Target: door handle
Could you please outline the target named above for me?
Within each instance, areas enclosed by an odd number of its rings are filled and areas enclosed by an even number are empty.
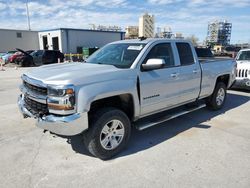
[[[198,71],[199,70],[195,69],[193,71],[194,74],[198,73]]]
[[[173,73],[172,72],[171,77],[176,78],[178,75],[178,73]]]

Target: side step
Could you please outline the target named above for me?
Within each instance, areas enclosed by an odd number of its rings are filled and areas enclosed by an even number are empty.
[[[145,120],[140,120],[137,122],[135,122],[135,125],[138,130],[143,130],[145,129],[153,126],[167,121],[183,115],[197,110],[202,108],[206,107],[206,104],[201,104],[198,106],[196,106],[192,108],[186,109],[182,109],[178,111],[172,112],[172,113],[167,111],[166,113],[161,116],[157,118],[151,117],[153,118],[145,118]]]

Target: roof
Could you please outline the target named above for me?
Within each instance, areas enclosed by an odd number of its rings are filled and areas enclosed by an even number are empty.
[[[190,41],[182,39],[176,39],[160,38],[148,38],[143,40],[137,39],[130,39],[124,40],[113,42],[114,43],[138,43],[145,44],[154,42],[159,41],[169,42],[173,41],[178,42],[190,42]]]
[[[12,29],[0,28],[0,32],[1,30],[6,31],[14,31],[19,32],[17,31],[22,32],[39,32],[37,31],[31,30],[17,29]]]
[[[115,33],[126,33],[122,31],[109,31],[99,30],[85,29],[70,28],[56,28],[54,29],[41,30],[38,32],[45,32],[52,31],[63,30],[67,30],[82,31],[87,31],[96,32],[100,32]]]

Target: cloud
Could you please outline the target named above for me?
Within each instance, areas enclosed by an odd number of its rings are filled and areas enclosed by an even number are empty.
[[[206,37],[207,25],[209,21],[226,19],[233,23],[232,41],[244,40],[247,41],[250,39],[249,35],[250,27],[249,21],[250,19],[250,12],[248,11],[250,7],[250,0],[231,0],[230,2],[227,0],[221,0],[219,3],[215,0],[148,0],[143,3],[141,1],[123,0],[111,0],[107,1],[101,0],[76,0],[72,1],[68,0],[38,0],[29,0],[29,6],[31,21],[31,29],[38,30],[62,27],[83,28],[90,28],[89,24],[104,25],[117,25],[123,28],[129,25],[138,25],[138,18],[145,12],[155,15],[156,27],[160,26],[161,27],[170,26],[173,32],[181,32],[186,36],[193,34],[197,35],[201,41]],[[27,28],[27,24],[25,0],[14,0],[2,1],[0,0],[0,10],[1,27],[6,28],[24,29]]]
[[[174,4],[184,1],[182,0],[148,0],[148,4],[149,3],[153,5],[161,5]]]
[[[0,2],[0,10],[4,10],[6,7],[6,5],[4,3]]]

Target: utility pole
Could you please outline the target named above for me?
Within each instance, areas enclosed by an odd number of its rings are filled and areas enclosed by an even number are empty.
[[[30,20],[29,11],[28,4],[28,0],[26,0],[26,10],[27,16],[28,26],[29,32],[31,30],[30,25]]]

